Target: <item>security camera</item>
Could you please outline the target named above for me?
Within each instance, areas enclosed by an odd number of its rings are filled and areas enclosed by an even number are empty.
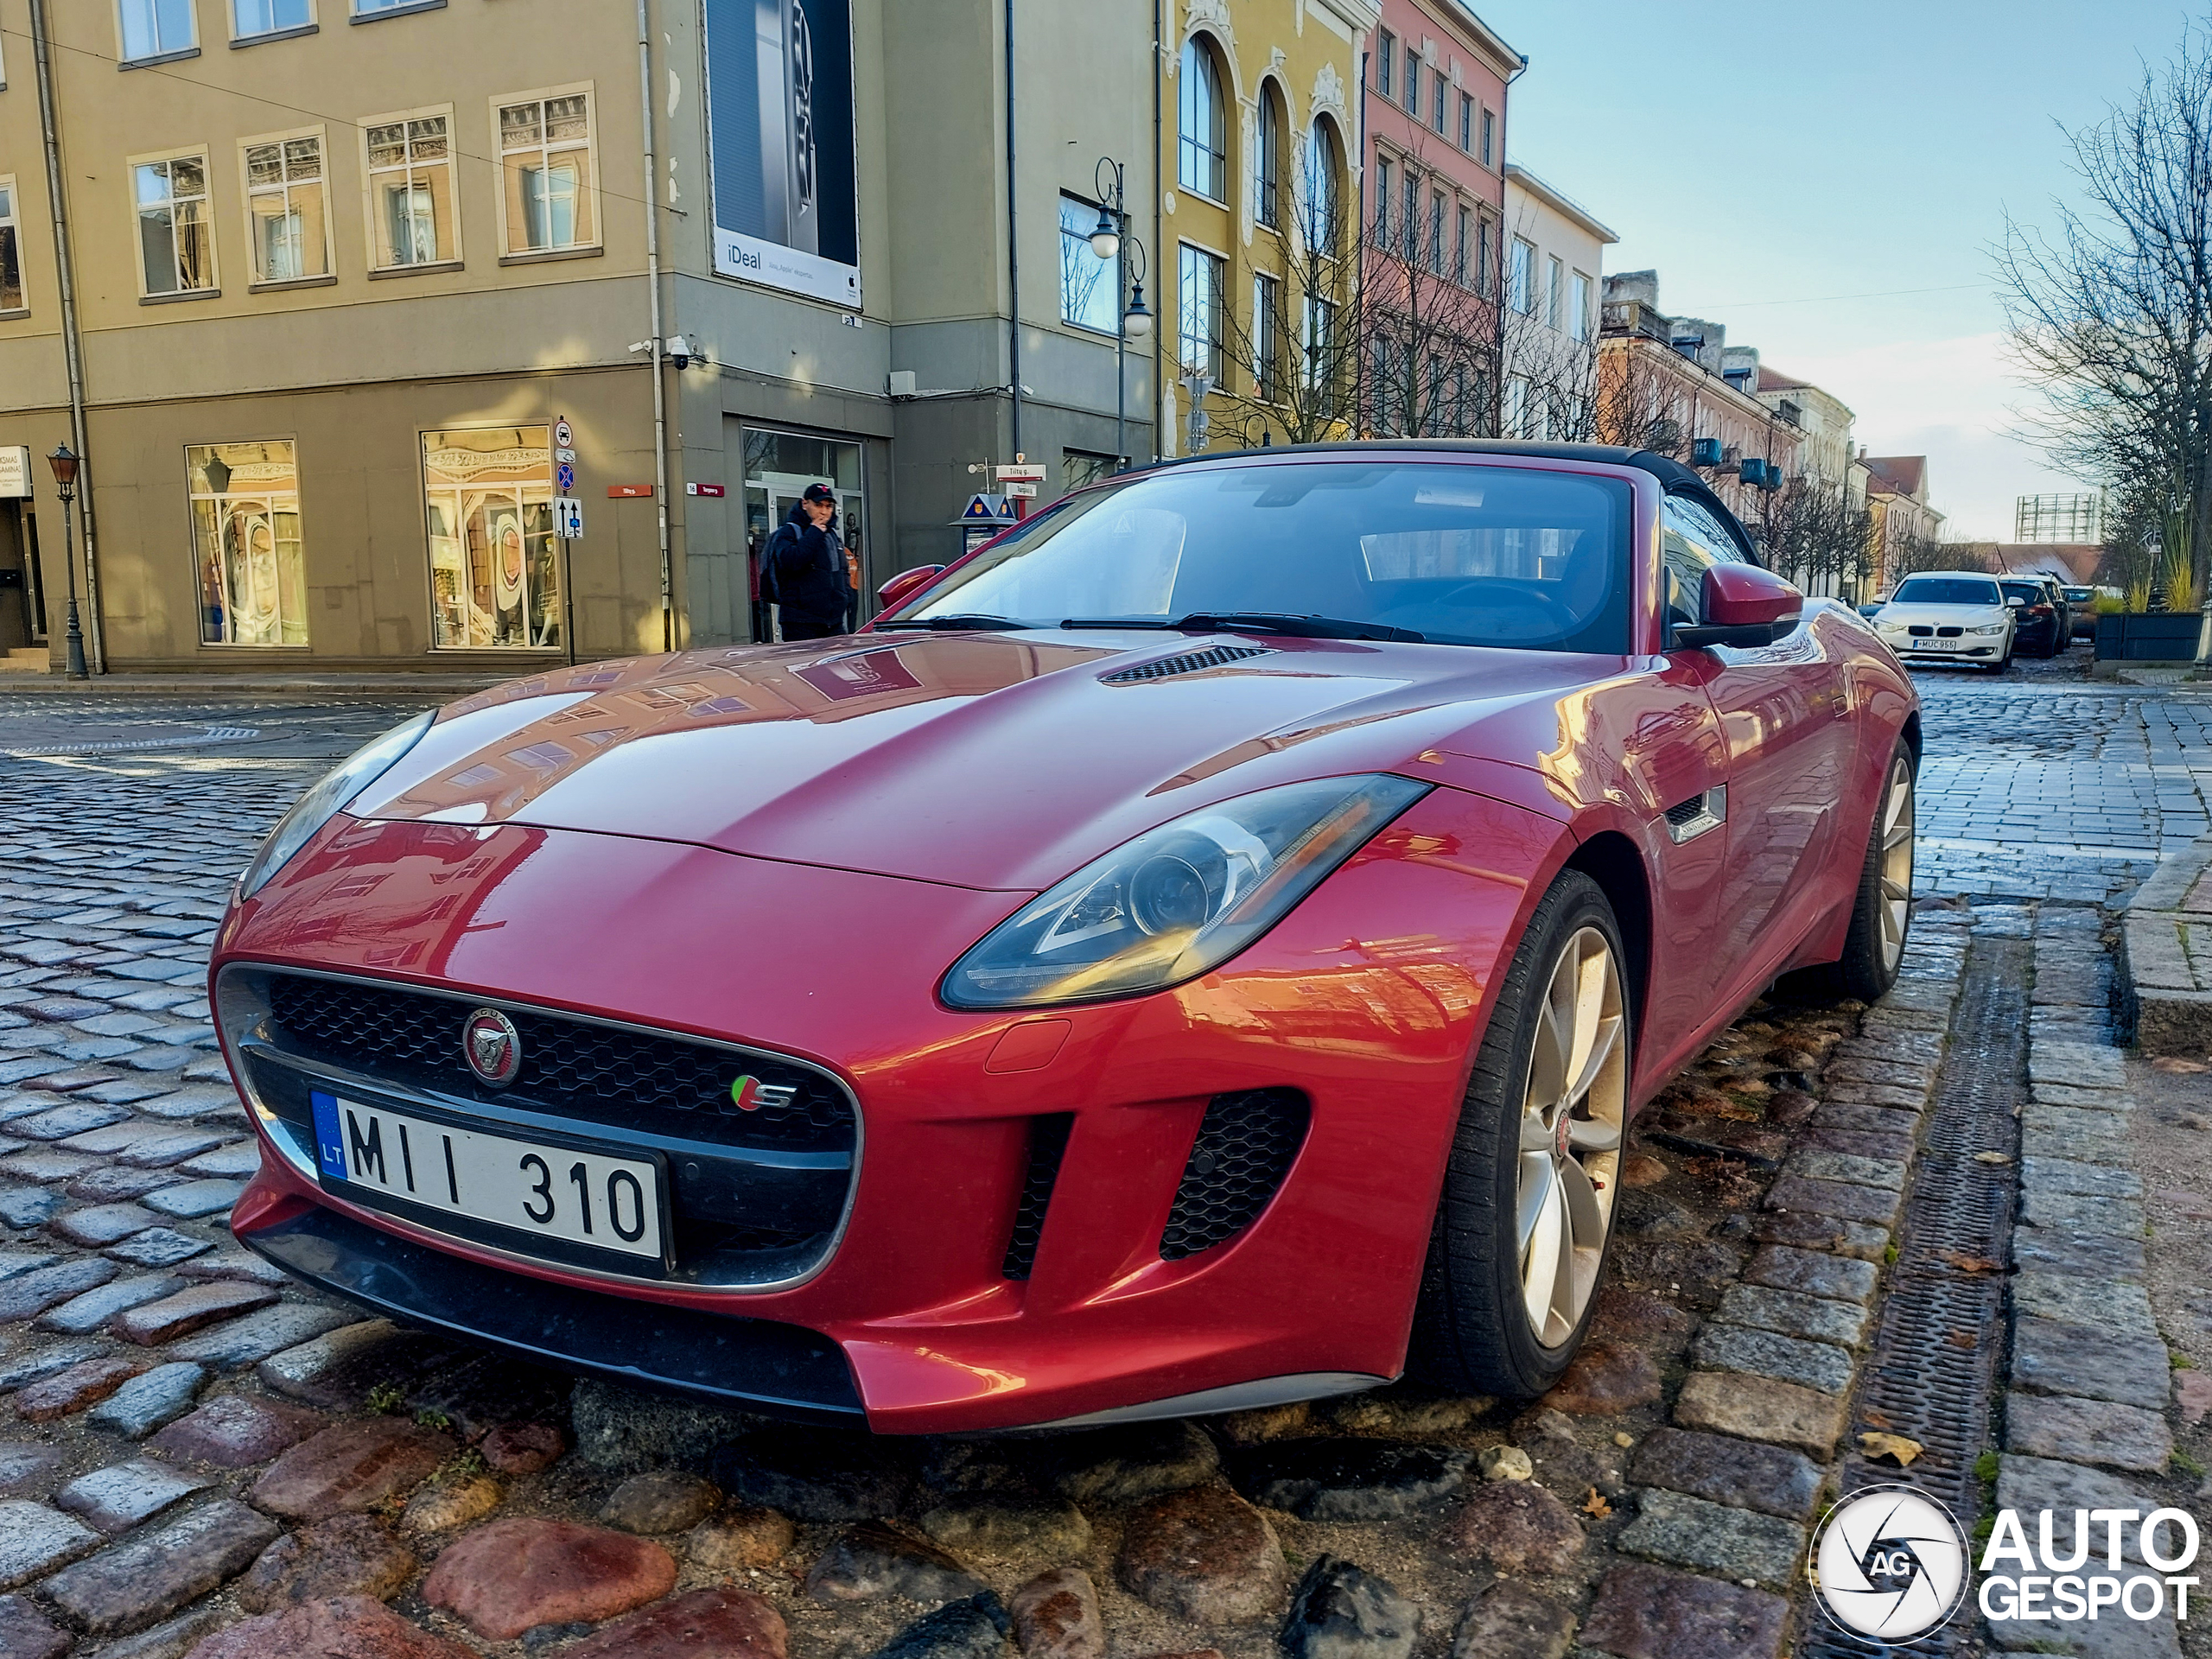
[[[684,336],[678,334],[669,338],[666,343],[666,353],[676,368],[680,373],[689,367],[694,354],[690,346]]]

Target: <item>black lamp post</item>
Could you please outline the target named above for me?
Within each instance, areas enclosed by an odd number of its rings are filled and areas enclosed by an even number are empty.
[[[61,503],[64,535],[64,560],[67,594],[66,643],[66,674],[73,679],[84,680],[89,677],[77,603],[73,541],[73,506],[80,461],[64,443],[48,456]]]
[[[1122,163],[1103,157],[1095,168],[1094,183],[1101,201],[1099,219],[1089,241],[1096,257],[1116,263],[1116,472],[1126,464],[1126,350],[1128,340],[1149,336],[1154,317],[1145,304],[1142,289],[1144,250],[1129,232],[1124,198],[1124,170]],[[1133,264],[1135,287],[1130,289]]]

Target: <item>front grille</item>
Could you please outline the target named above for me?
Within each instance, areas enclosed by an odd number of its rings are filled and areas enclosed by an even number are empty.
[[[1942,626],[1935,630],[1938,638],[1958,638],[1963,635],[1964,630],[1961,626]]]
[[[1108,684],[1139,683],[1196,672],[1269,653],[1273,648],[1231,645],[1221,645],[1163,658],[1103,675],[1099,683]]]
[[[1010,1281],[1026,1281],[1032,1274],[1046,1215],[1072,1126],[1072,1113],[1042,1115],[1032,1120],[1024,1183],[1002,1267],[1002,1276]]]
[[[1254,1221],[1280,1188],[1304,1139],[1309,1118],[1307,1099],[1296,1090],[1276,1088],[1217,1095],[1208,1103],[1159,1247],[1163,1260],[1180,1260],[1227,1240]]]
[[[265,981],[275,1042],[281,1050],[362,1074],[491,1104],[537,1108],[562,1116],[740,1145],[806,1151],[851,1150],[856,1141],[851,1103],[828,1077],[810,1069],[757,1054],[740,1054],[679,1038],[614,1028],[512,1005],[498,1005],[517,1027],[524,1059],[513,1084],[496,1091],[480,1081],[463,1062],[461,1032],[476,1002],[400,988],[273,973]],[[743,1073],[790,1093],[745,1112],[731,1096],[732,1084]]]
[[[1920,638],[1933,637],[1934,630],[1931,626],[1924,625],[1913,625],[1909,626],[1908,632],[1911,636]]]

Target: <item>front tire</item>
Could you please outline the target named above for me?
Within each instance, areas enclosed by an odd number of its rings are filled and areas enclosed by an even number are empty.
[[[1602,890],[1585,874],[1565,872],[1540,901],[1506,973],[1470,1079],[1433,1230],[1408,1368],[1428,1382],[1454,1390],[1529,1400],[1546,1392],[1566,1370],[1586,1330],[1610,1243],[1624,1140],[1633,1033],[1619,929]]]
[[[1849,997],[1870,1002],[1886,994],[1897,982],[1910,922],[1916,825],[1916,764],[1910,747],[1900,738],[1895,747],[1869,838],[1842,958],[1793,977],[1793,989],[1822,999]]]

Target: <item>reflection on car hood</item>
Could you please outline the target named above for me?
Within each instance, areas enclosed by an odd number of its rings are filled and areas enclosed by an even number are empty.
[[[1219,799],[1302,778],[1402,768],[1433,746],[1469,753],[1468,728],[1515,712],[1501,758],[1527,766],[1559,740],[1558,699],[1622,667],[1621,658],[1240,635],[1033,632],[887,636],[710,650],[565,670],[493,689],[453,704],[404,761],[348,806],[355,816],[471,823],[515,823],[695,842],[754,855],[1006,891],[1039,889],[1141,830]],[[1114,683],[1103,677],[1221,646],[1259,648],[1232,661]]]

